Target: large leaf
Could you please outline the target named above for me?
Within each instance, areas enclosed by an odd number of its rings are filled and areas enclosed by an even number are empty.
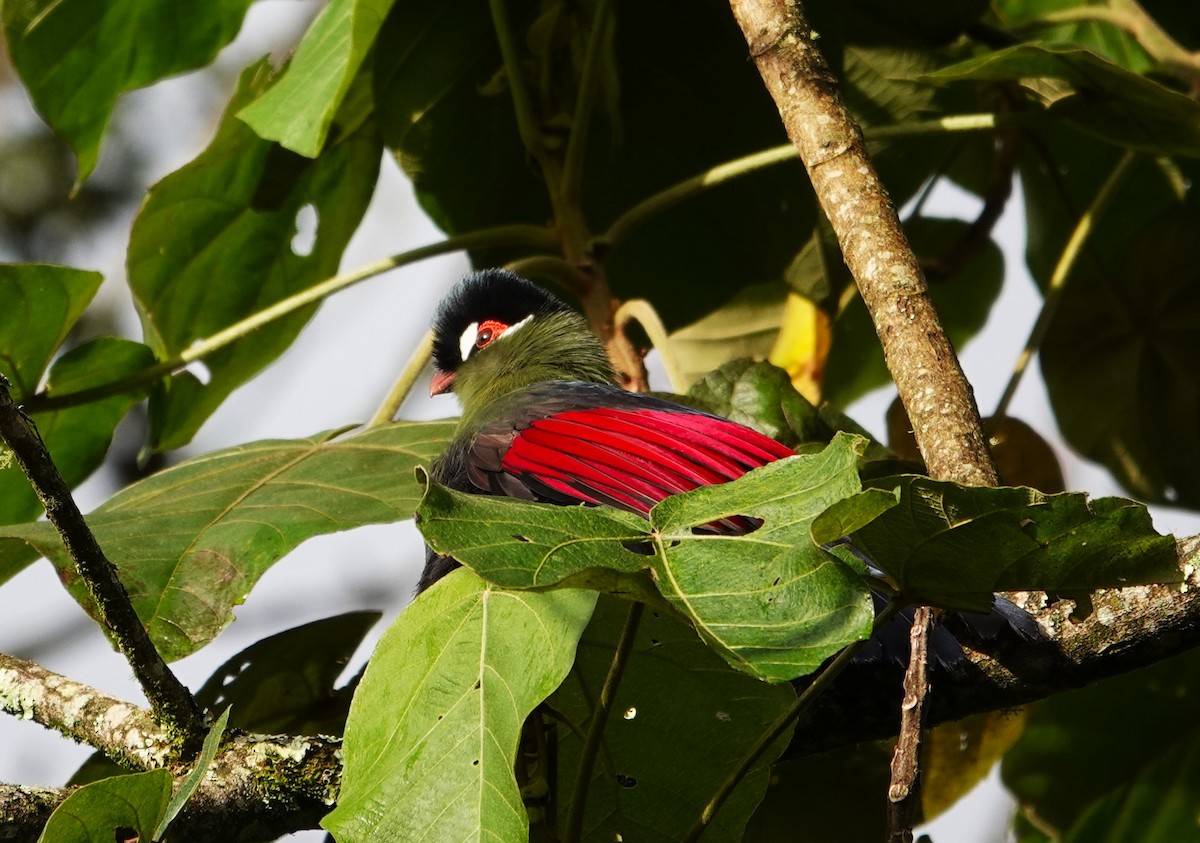
[[[2,15],[10,56],[41,115],[73,148],[79,160],[78,181],[86,179],[96,164],[102,137],[119,94],[208,63],[237,33],[250,0],[221,0],[190,5],[184,15],[174,0],[22,0],[2,4]]]
[[[97,291],[103,279],[99,273],[58,266],[32,265],[0,265],[0,300],[5,304],[0,310],[0,375],[6,376],[15,389],[14,400],[19,402],[33,395],[50,360]]]
[[[917,476],[904,476],[880,483],[900,492],[900,503],[853,533],[853,542],[913,600],[945,607],[987,612],[996,591],[1044,590],[1049,591],[1090,590],[1158,582],[1177,582],[1181,577],[1173,538],[1155,533],[1144,505],[1114,497],[1088,501],[1084,493],[1045,495],[1030,488],[1004,487],[991,488],[965,487]]]
[[[263,138],[278,141],[282,146],[313,159],[320,152],[332,123],[394,0],[334,0],[322,10],[309,28],[284,72],[274,85],[237,114]]]
[[[772,463],[752,472],[733,485],[705,487],[664,500],[651,511],[659,553],[654,569],[665,597],[696,623],[698,633],[736,667],[773,682],[808,674],[842,647],[869,634],[873,617],[871,598],[857,574],[814,542],[810,532],[815,519],[831,505],[860,491],[856,462],[866,441],[840,434],[820,453]],[[709,535],[697,529],[731,516],[748,516],[764,523],[746,536]]]
[[[699,400],[712,412],[752,428],[791,447],[803,442],[828,441],[834,435],[820,419],[816,408],[796,391],[784,370],[769,363],[743,359],[732,361],[709,373],[690,388],[689,397]]]
[[[354,683],[335,689],[335,683],[364,637],[381,616],[379,612],[359,611],[322,619],[275,634],[252,644],[220,666],[196,693],[197,703],[209,710],[232,706],[230,725],[247,731],[269,734],[338,735],[342,733]]]
[[[1039,41],[1051,43],[1073,43],[1086,48],[1136,73],[1143,73],[1154,68],[1154,63],[1132,34],[1119,27],[1100,21],[1076,21],[1039,26],[1036,32]],[[1009,26],[1029,25],[1047,15],[1070,8],[1077,9],[1082,5],[1079,0],[997,0],[992,4],[998,16]],[[1107,0],[1087,0],[1087,5],[1107,6]],[[1175,27],[1166,27],[1169,32],[1176,32]],[[1158,20],[1158,15],[1151,12],[1151,16]]]
[[[790,686],[766,684],[733,670],[703,644],[691,629],[670,617],[648,609],[643,615],[616,694],[590,779],[582,835],[583,840],[677,841],[698,816],[730,770],[796,697]],[[587,729],[630,606],[627,602],[604,597],[580,642],[575,667],[549,703],[563,722]],[[767,786],[769,765],[790,739],[790,729],[738,785],[702,839],[706,841],[741,841],[743,827]],[[561,828],[578,775],[582,740],[579,731],[559,726],[558,733],[558,823]]]
[[[72,793],[55,809],[39,838],[39,843],[104,843],[136,837],[141,840],[152,840],[154,831],[166,813],[171,798],[172,778],[169,770],[159,769],[104,779],[84,786]]]
[[[721,0],[655,3],[624,0],[610,5],[616,18],[614,42],[600,56],[606,94],[604,113],[592,122],[582,190],[583,210],[590,226],[598,233],[641,199],[725,161],[787,141],[776,111],[747,55],[744,39]],[[521,143],[487,5],[469,0],[431,4],[396,4],[379,37],[389,48],[376,52],[376,95],[384,138],[414,182],[421,203],[437,224],[450,233],[515,222],[542,224],[553,216],[547,190]],[[815,210],[799,161],[704,192],[645,224],[619,243],[606,262],[610,281],[619,297],[643,296],[660,306],[670,329],[690,323],[726,301],[739,288],[776,279],[814,222]],[[525,0],[505,3],[525,61],[521,65],[542,119],[538,129],[548,146],[561,151],[563,127],[570,122],[580,70],[573,47],[587,42],[592,16],[567,3],[540,4]],[[545,8],[558,9],[557,24],[529,58],[525,45],[542,36]],[[473,255],[477,264],[502,263],[513,253],[490,251]]]
[[[1034,88],[1049,107],[1049,115],[1060,117],[1082,130],[1115,144],[1154,154],[1200,157],[1200,102],[1130,71],[1091,52],[1068,45],[1026,43],[988,53],[923,77],[932,82],[968,80],[1023,80],[1030,87],[1030,80],[1053,80],[1068,84],[1066,92],[1055,86]]]
[[[109,447],[116,427],[132,406],[144,398],[147,390],[142,388],[77,406],[33,413],[31,417],[58,470],[69,485],[74,486],[86,479],[101,463]],[[54,362],[46,382],[46,392],[50,396],[78,391],[136,373],[153,364],[153,355],[146,346],[126,340],[105,336],[66,352]],[[35,519],[42,511],[42,507],[19,466],[13,463],[0,468],[0,523],[18,523]],[[0,552],[0,583],[16,571],[4,563],[5,556]]]
[[[570,589],[544,593],[503,591],[484,582],[467,569],[457,569],[420,595],[399,617],[376,648],[351,707],[344,744],[344,774],[337,808],[321,821],[340,840],[370,841],[495,839],[503,842],[528,840],[528,819],[514,775],[519,735],[526,716],[560,685],[574,661],[576,644],[591,615],[596,594]]]
[[[1003,779],[1025,812],[1036,818],[1039,826],[1063,838],[1071,829],[1092,828],[1109,823],[1128,832],[1127,821],[1144,821],[1142,832],[1108,837],[1100,835],[1068,838],[1094,840],[1142,839],[1148,828],[1178,829],[1191,822],[1191,832],[1181,836],[1145,838],[1157,840],[1195,839],[1195,806],[1200,795],[1195,759],[1200,737],[1193,718],[1200,696],[1200,651],[1192,651],[1143,669],[1107,679],[1086,688],[1057,695],[1034,706],[1023,735],[1002,762]],[[1124,802],[1132,809],[1127,816],[1119,817],[1117,809]],[[1161,824],[1149,821],[1155,812],[1161,813]]]
[[[517,588],[545,587],[565,581],[573,586],[594,569],[606,569],[627,575],[649,568],[663,597],[694,624],[702,637],[735,667],[776,682],[808,673],[835,651],[868,634],[873,616],[869,594],[857,574],[812,541],[811,524],[824,509],[860,490],[855,463],[866,440],[840,435],[821,453],[774,462],[728,484],[701,488],[666,499],[651,511],[651,524],[632,514],[606,508],[563,507],[458,493],[431,482],[418,511],[418,525],[433,548],[466,564],[491,581]],[[713,535],[704,526],[738,515],[764,522],[749,535]],[[629,590],[629,581],[620,578],[613,590]]]
[[[354,125],[313,162],[256,137],[233,113],[268,86],[271,70],[264,61],[245,70],[213,143],[197,158],[153,187],[134,225],[128,255],[128,275],[149,344],[161,358],[173,356],[203,338],[335,273],[346,245],[367,206],[375,183],[381,148],[372,121]],[[174,374],[152,397],[152,447],[165,450],[186,444],[199,426],[232,390],[253,376],[287,348],[314,311],[312,306],[262,327],[241,340],[204,359],[211,378],[206,384],[189,372]],[[293,249],[298,214],[307,206],[317,217],[315,243],[302,255]]]
[[[1125,240],[1126,250],[1120,267],[1096,272],[1087,264],[1071,281],[1041,351],[1042,370],[1060,428],[1071,445],[1086,456],[1102,462],[1130,492],[1146,500],[1200,507],[1200,401],[1200,342],[1200,244],[1197,239],[1200,212],[1178,211],[1147,221]]]
[[[373,523],[387,523],[410,517],[420,496],[413,470],[443,450],[455,426],[447,422],[390,424],[347,437],[328,432],[308,439],[251,443],[189,460],[126,488],[88,516],[88,521],[109,558],[116,564],[136,609],[165,659],[178,659],[205,645],[232,620],[232,607],[242,601],[260,577],[274,563],[306,538]],[[54,531],[45,523],[0,527],[0,550],[20,540],[52,559],[75,599],[89,606],[85,589]]]

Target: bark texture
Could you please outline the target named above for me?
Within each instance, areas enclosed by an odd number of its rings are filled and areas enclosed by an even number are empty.
[[[921,269],[906,240],[893,206],[868,156],[862,135],[840,95],[837,80],[818,49],[819,35],[812,30],[799,3],[782,0],[731,0],[731,6],[766,86],[778,106],[783,123],[806,168],[822,208],[832,224],[845,259],[869,311],[930,476],[969,485],[996,485],[996,475],[984,437],[973,395],[933,307]]]

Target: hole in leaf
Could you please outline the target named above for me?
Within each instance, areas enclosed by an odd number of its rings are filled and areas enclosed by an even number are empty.
[[[306,257],[311,254],[315,244],[319,217],[315,205],[307,203],[298,210],[295,220],[296,230],[290,244],[292,250],[298,257]]]
[[[115,843],[128,843],[128,841],[137,841],[138,835],[134,828],[128,827],[120,826],[115,828],[114,833],[114,839]]]
[[[635,554],[643,556],[654,556],[656,552],[653,543],[649,541],[625,541],[621,543],[625,549]]]
[[[652,647],[656,647],[661,646],[661,642],[657,639],[651,637],[650,642]]]
[[[636,778],[622,774],[617,774],[615,778],[618,785],[624,788],[631,789],[637,786],[637,782]]]
[[[624,712],[623,717],[626,720],[631,720],[635,719],[637,715],[637,711],[636,707],[631,706]]]
[[[472,763],[472,766],[478,766],[479,762],[479,759],[475,759]]]
[[[781,579],[780,577],[776,577],[772,583],[772,587],[776,587],[780,585]]]
[[[479,690],[481,687],[481,681],[479,680],[478,679],[474,685],[473,690]]]
[[[528,537],[514,534],[512,537],[516,541],[524,543],[530,543],[531,539]]]
[[[742,535],[752,533],[759,529],[764,524],[763,519],[745,515],[733,515],[691,528],[691,532],[696,535]]]

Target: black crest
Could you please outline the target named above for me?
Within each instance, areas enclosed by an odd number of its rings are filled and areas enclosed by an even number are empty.
[[[454,372],[462,362],[458,340],[470,323],[493,319],[512,325],[531,315],[537,317],[559,312],[571,312],[570,307],[535,284],[506,269],[486,269],[466,275],[444,298],[438,308],[434,323],[433,360],[439,371]]]

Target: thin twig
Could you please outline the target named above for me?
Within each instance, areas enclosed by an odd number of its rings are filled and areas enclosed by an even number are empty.
[[[623,629],[602,687],[590,722],[582,750],[576,778],[573,789],[563,840],[568,843],[581,840],[587,798],[591,787],[592,772],[619,684],[631,653],[645,605],[635,601],[630,606]]]
[[[392,421],[432,356],[433,336],[431,331],[427,331],[415,349],[383,401],[365,426],[370,428]]]
[[[789,707],[759,738],[706,804],[699,817],[683,839],[685,843],[697,841],[714,819],[719,809],[766,750],[779,739],[849,664],[871,638],[864,638],[847,646],[815,676],[812,682]],[[903,605],[898,599],[892,599],[875,618],[872,634],[882,628],[894,618]]]
[[[197,340],[185,350],[171,358],[130,376],[79,391],[50,395],[43,392],[26,400],[23,405],[30,412],[38,412],[83,404],[131,391],[148,385],[239,340],[270,323],[351,286],[396,268],[428,258],[453,252],[500,245],[523,245],[535,248],[551,249],[556,246],[555,234],[548,228],[530,225],[509,225],[472,231],[370,263],[351,272],[336,276],[288,297],[206,338]]]
[[[1136,157],[1134,152],[1128,151],[1109,174],[1076,225],[1061,254],[1049,281],[1042,306],[993,414],[994,421],[1004,417],[1033,356],[1040,347],[1062,300],[1068,278],[1096,223],[1128,173]]]
[[[203,714],[188,689],[176,677],[159,654],[119,578],[116,568],[106,557],[75,503],[68,486],[59,473],[33,424],[11,398],[6,380],[0,377],[0,436],[9,446],[37,494],[95,604],[101,623],[109,632],[130,665],[156,716],[186,754],[198,749],[205,735]]]
[[[927,679],[928,657],[928,641],[933,629],[934,613],[930,607],[919,607],[915,612],[910,634],[910,657],[905,677],[899,736],[892,760],[887,810],[889,843],[911,843],[921,794],[918,787],[919,765],[919,748],[926,715],[929,685]]]

